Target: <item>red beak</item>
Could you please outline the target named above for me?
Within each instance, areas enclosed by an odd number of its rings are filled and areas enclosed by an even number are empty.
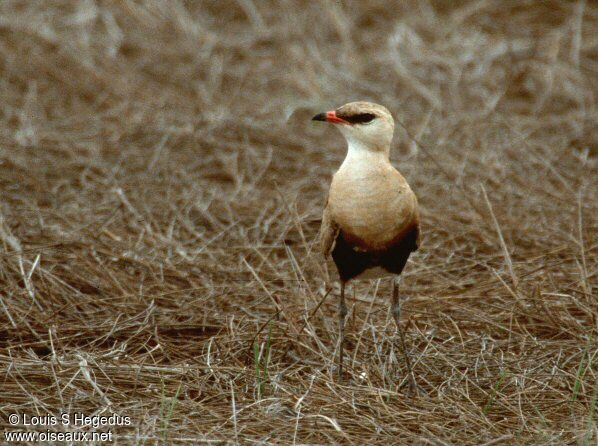
[[[319,121],[324,121],[334,123],[350,124],[351,123],[337,116],[335,111],[328,111],[328,112],[316,114],[312,119],[312,120]]]

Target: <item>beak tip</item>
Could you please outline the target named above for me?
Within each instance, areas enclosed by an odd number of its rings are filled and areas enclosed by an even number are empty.
[[[327,118],[326,113],[317,113],[312,119],[312,121],[327,121]]]

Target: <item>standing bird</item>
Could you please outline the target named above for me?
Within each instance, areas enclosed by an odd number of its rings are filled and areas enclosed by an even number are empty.
[[[383,106],[367,102],[351,102],[336,109],[315,115],[312,120],[333,123],[344,136],[348,144],[347,156],[332,180],[328,198],[323,214],[320,236],[321,251],[327,259],[330,255],[338,271],[341,287],[339,307],[339,331],[340,343],[338,376],[342,377],[344,349],[344,328],[347,311],[344,294],[346,282],[355,278],[374,278],[392,276],[392,312],[397,328],[401,349],[406,363],[411,390],[417,392],[415,379],[399,323],[400,315],[398,278],[412,252],[418,249],[420,229],[417,199],[405,179],[391,164],[389,158],[390,146],[394,130],[394,121],[389,111]]]

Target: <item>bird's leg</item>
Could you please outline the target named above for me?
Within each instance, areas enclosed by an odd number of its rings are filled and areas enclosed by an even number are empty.
[[[409,356],[407,352],[403,333],[400,324],[400,313],[399,292],[398,279],[393,280],[392,297],[392,306],[391,311],[396,324],[400,347],[406,364],[411,391],[416,394],[418,393],[418,388],[416,383]]]
[[[347,314],[347,308],[345,302],[345,282],[341,280],[341,288],[339,306],[339,341],[340,345],[339,352],[339,366],[338,371],[339,379],[342,379],[343,368],[344,352],[344,338],[345,318]]]
[[[352,322],[352,327],[353,331],[355,331],[356,323],[355,318],[356,320],[356,313],[355,309],[356,295],[355,285],[352,286],[353,296],[352,295],[353,303]]]

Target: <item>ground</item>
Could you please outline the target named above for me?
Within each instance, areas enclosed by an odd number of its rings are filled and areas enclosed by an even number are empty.
[[[120,415],[130,417],[131,426],[101,426],[96,431],[112,431],[116,444],[186,443],[491,445],[596,444],[598,301],[595,295],[598,221],[596,80],[598,75],[598,7],[591,1],[320,1],[49,1],[5,1],[0,4],[0,419],[3,433],[16,430],[68,432],[73,426],[23,426],[24,416]],[[388,107],[398,122],[391,158],[418,196],[422,215],[422,244],[407,264],[401,281],[402,325],[422,395],[410,396],[389,305],[390,283],[358,281],[349,289],[346,376],[336,379],[338,288],[318,253],[316,239],[328,185],[345,152],[344,141],[332,128],[309,120],[315,114],[353,100],[372,100]],[[11,413],[20,414],[16,427],[8,421]]]

